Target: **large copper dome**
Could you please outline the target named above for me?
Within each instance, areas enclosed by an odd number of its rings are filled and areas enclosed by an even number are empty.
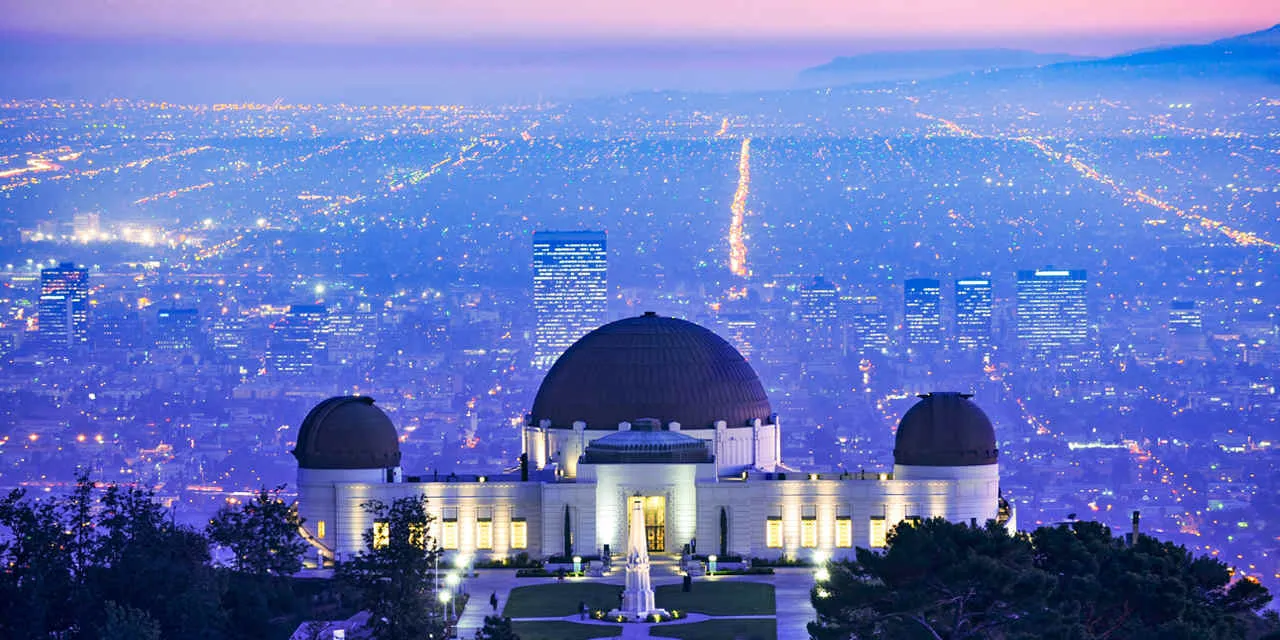
[[[986,414],[970,399],[971,395],[952,392],[935,392],[918,396],[922,399],[908,410],[898,425],[894,453],[895,464],[913,466],[967,466],[993,464],[997,462],[998,451],[993,426]]]
[[[340,396],[327,399],[315,406],[303,420],[293,454],[302,469],[380,469],[398,466],[401,458],[397,432],[392,422],[381,410],[373,406],[373,398],[361,396]]]
[[[757,374],[735,348],[714,333],[694,323],[649,313],[604,325],[578,340],[559,357],[543,380],[531,410],[532,425],[548,419],[553,427],[569,428],[578,420],[594,430],[617,430],[619,423],[651,418],[664,425],[676,421],[686,428],[707,428],[722,420],[730,427],[746,426],[756,419],[769,423],[773,412]]]

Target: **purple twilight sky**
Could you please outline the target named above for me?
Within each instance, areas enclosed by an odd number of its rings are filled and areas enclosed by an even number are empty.
[[[864,0],[0,0],[4,30],[93,37],[240,38],[274,41],[366,41],[512,37],[523,40],[570,38],[816,38],[827,39],[850,38],[959,41],[1001,44],[1001,40],[1015,40],[1019,45],[1043,36],[1054,42],[1070,42],[1073,37],[1091,40],[1132,38],[1135,43],[1230,34],[1264,28],[1280,19],[1275,0],[903,0],[868,2]]]

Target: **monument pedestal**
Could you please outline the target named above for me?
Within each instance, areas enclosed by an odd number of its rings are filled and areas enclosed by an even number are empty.
[[[650,576],[650,563],[644,529],[643,500],[638,496],[630,499],[631,504],[628,528],[628,542],[623,599],[620,607],[609,612],[607,617],[614,618],[620,617],[628,621],[639,622],[647,621],[656,615],[665,618],[671,618],[670,613],[656,607]]]

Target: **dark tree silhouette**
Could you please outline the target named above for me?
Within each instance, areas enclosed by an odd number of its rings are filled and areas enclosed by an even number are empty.
[[[436,601],[436,568],[441,551],[434,538],[430,536],[430,526],[435,519],[427,512],[426,496],[398,498],[389,504],[375,500],[361,505],[375,525],[363,533],[365,550],[338,564],[335,575],[360,593],[361,607],[370,611],[370,622],[374,636],[382,640],[417,640],[431,636],[441,637],[446,625],[442,609]]]
[[[1251,579],[1232,580],[1229,568],[1215,559],[1193,556],[1185,548],[1141,535],[1131,547],[1100,523],[1082,522],[1012,535],[993,523],[979,529],[935,519],[916,524],[904,523],[892,530],[884,553],[858,548],[855,561],[830,563],[830,580],[816,586],[811,596],[818,618],[808,626],[812,637],[819,640],[884,637],[939,640],[990,638],[1023,639],[1050,637],[1078,640],[1163,639],[1244,639],[1274,626],[1274,622],[1258,613],[1271,599],[1265,588]]]
[[[309,545],[297,533],[302,522],[297,513],[296,503],[287,503],[279,496],[285,487],[279,486],[273,489],[260,489],[251,500],[236,507],[226,506],[219,510],[206,529],[207,536],[215,543],[229,548],[235,556],[235,566],[238,571],[259,575],[291,575],[302,569],[302,558]]]

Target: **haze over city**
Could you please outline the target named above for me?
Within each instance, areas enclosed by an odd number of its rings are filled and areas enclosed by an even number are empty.
[[[471,634],[502,610],[531,639],[539,616],[515,603],[516,566],[535,580],[619,588],[619,605],[582,599],[577,616],[625,628],[674,608],[677,580],[728,571],[770,587],[765,609],[695,612],[728,630],[737,616],[766,616],[742,638],[862,637],[824,605],[858,546],[891,555],[893,527],[948,522],[1044,545],[1029,532],[1106,525],[1132,550],[1143,535],[1219,562],[1228,583],[1280,587],[1280,24],[1273,2],[1075,2],[604,2],[201,2],[8,2],[0,42],[0,490],[55,501],[86,480],[149,490],[170,521],[195,531],[267,489],[296,515],[298,566],[269,572],[307,580],[344,579],[342,565],[388,544],[386,518],[325,496],[423,497],[445,564],[455,562],[474,591],[429,580],[430,624]],[[268,637],[308,620],[359,617],[351,596],[292,587],[297,610],[276,611]],[[113,619],[79,582],[87,625],[49,613],[12,637],[88,632]],[[1277,631],[1260,598],[1232,610],[1221,637],[1260,638]],[[18,497],[0,506],[0,558],[22,566],[16,532]],[[244,558],[212,528],[208,568],[243,571]],[[121,599],[170,636],[188,630],[148,600]],[[632,468],[662,468],[674,480],[659,492]],[[225,628],[259,616],[224,598]]]

